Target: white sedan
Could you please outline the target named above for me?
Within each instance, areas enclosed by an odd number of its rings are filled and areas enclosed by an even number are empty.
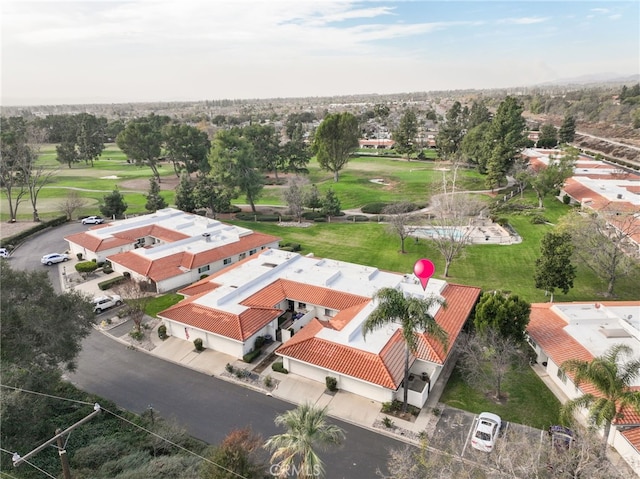
[[[56,263],[65,262],[69,260],[70,259],[69,255],[65,254],[52,253],[54,254],[50,254],[44,255],[41,259],[41,263],[49,266]]]
[[[491,452],[494,447],[496,439],[501,427],[501,418],[493,413],[483,412],[478,416],[471,442],[472,447],[483,452]]]

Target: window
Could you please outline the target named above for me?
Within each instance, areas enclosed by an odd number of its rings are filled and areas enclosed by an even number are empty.
[[[210,270],[210,266],[208,265],[203,266],[198,268],[198,273],[200,274],[206,272]]]
[[[329,317],[333,317],[335,314],[333,310],[326,308],[325,307],[324,314],[325,316]]]
[[[242,252],[244,253],[240,253],[239,256],[239,260],[245,259],[246,257],[246,252]]]
[[[265,250],[266,248],[266,246],[261,246],[261,250]]]
[[[301,309],[306,309],[306,303],[299,302],[298,304],[298,308]]]
[[[567,377],[565,373],[562,369],[559,368],[557,374],[557,376],[565,385],[567,381]]]
[[[253,249],[249,251],[249,254],[250,256],[255,254],[256,253],[256,249]]]
[[[223,264],[226,265],[231,264],[231,258],[226,258],[223,260]]]

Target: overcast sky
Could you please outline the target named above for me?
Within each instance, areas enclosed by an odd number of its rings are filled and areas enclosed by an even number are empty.
[[[18,105],[267,98],[426,91],[450,89],[512,87],[601,73],[625,76],[640,73],[640,1],[589,1],[415,1],[243,0],[19,1],[1,0],[1,105]]]

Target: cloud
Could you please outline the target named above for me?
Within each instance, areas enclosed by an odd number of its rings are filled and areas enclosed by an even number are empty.
[[[589,11],[600,14],[604,14],[609,13],[610,10],[606,8],[593,8]]]
[[[527,25],[543,23],[550,19],[547,17],[521,17],[517,18],[508,18],[496,20],[498,24],[523,25]]]

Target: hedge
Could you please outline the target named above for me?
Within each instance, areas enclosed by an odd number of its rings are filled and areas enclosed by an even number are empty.
[[[364,213],[371,214],[381,214],[386,207],[391,203],[379,202],[373,202],[375,203],[370,203],[365,205],[361,207],[361,211]]]
[[[89,273],[93,272],[98,269],[98,265],[96,262],[92,261],[86,261],[84,262],[80,262],[75,265],[75,269],[80,273]]]
[[[99,289],[103,291],[108,289],[112,287],[113,286],[123,283],[127,281],[127,278],[123,276],[120,276],[112,278],[99,283],[98,284]]]
[[[250,363],[260,355],[261,351],[260,349],[253,349],[255,350],[251,351],[243,356],[243,361],[246,363]]]
[[[288,370],[285,368],[284,367],[282,362],[274,362],[272,365],[272,370],[278,372],[285,374],[288,374]]]
[[[46,228],[58,226],[67,223],[67,216],[61,216],[51,220],[42,222],[38,224],[27,230],[21,232],[13,236],[1,240],[2,247],[6,247],[10,245],[15,247],[18,244],[25,239],[39,231],[46,229]]]
[[[369,221],[369,217],[362,215],[349,215],[345,217],[345,221],[354,222],[365,222]]]

